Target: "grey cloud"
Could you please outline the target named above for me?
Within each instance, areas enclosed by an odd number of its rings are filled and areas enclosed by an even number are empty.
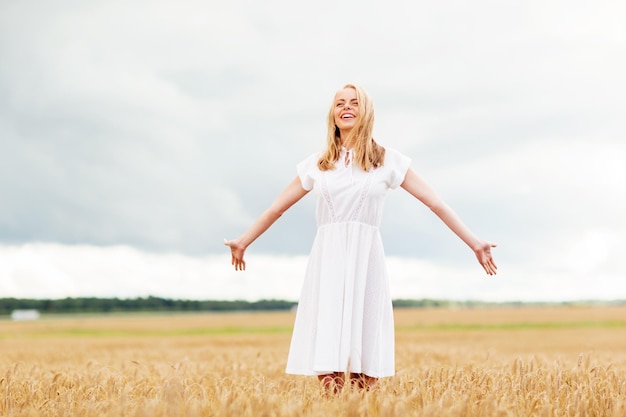
[[[238,68],[221,68],[217,70],[206,70],[188,69],[170,72],[164,74],[164,78],[172,82],[182,91],[191,97],[227,100],[231,97],[239,94],[259,82],[259,77],[250,72],[244,71]],[[215,60],[220,60],[220,56],[215,56]]]
[[[307,22],[279,19],[256,4],[247,12],[226,8],[219,28],[208,25],[214,3],[152,9],[149,2],[132,2],[131,10],[146,9],[148,23],[120,21],[120,32],[112,31],[118,5],[63,3],[63,7],[40,11],[30,20],[25,8],[3,4],[0,61],[9,64],[0,69],[0,194],[0,241],[20,243],[37,240],[104,245],[126,244],[149,250],[195,253],[222,252],[221,238],[239,235],[295,175],[295,163],[324,146],[325,116],[334,88],[351,81],[363,84],[375,99],[380,141],[413,157],[415,169],[425,176],[478,234],[498,241],[511,263],[539,256],[533,244],[547,236],[561,234],[597,215],[594,207],[584,203],[562,216],[562,204],[574,204],[577,198],[565,179],[546,185],[535,179],[528,195],[520,194],[487,165],[505,157],[510,168],[523,171],[537,168],[511,155],[529,144],[557,143],[574,137],[618,143],[625,130],[618,120],[624,109],[624,86],[618,72],[625,60],[610,56],[613,46],[581,43],[551,34],[552,9],[540,26],[533,26],[535,7],[518,1],[513,8],[477,3],[469,24],[464,13],[448,13],[449,3],[410,6],[404,14],[363,7],[357,12],[365,20],[382,15],[352,48],[345,48],[348,33],[339,25],[349,4],[309,5]],[[472,254],[426,209],[399,189],[389,197],[382,229],[388,254],[472,264]],[[266,253],[307,253],[315,230],[311,195],[288,212],[251,250]],[[600,228],[615,224],[622,202],[612,204],[605,222],[592,223]],[[474,185],[482,175],[497,177],[487,187]],[[288,37],[276,36],[285,29],[291,31]]]

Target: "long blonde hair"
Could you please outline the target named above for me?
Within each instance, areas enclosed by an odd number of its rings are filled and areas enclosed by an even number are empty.
[[[363,88],[350,84],[346,84],[342,89],[349,88],[355,89],[358,103],[359,113],[356,122],[345,141],[354,143],[353,148],[355,153],[354,160],[363,170],[367,171],[372,168],[377,168],[383,165],[385,153],[385,149],[374,141],[372,134],[374,122],[374,109],[372,100]],[[332,170],[335,166],[335,162],[339,159],[342,145],[341,142],[339,128],[336,126],[334,118],[334,99],[327,117],[328,130],[327,137],[327,148],[318,162],[318,166],[321,171]]]

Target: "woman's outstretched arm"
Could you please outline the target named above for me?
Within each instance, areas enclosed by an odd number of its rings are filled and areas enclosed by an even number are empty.
[[[277,197],[267,210],[264,211],[248,230],[239,237],[233,240],[224,239],[224,244],[230,247],[232,259],[231,263],[235,268],[235,270],[245,270],[245,265],[244,254],[247,247],[269,228],[284,212],[309,192],[303,188],[299,177],[296,177]]]
[[[473,250],[479,262],[487,274],[492,275],[496,274],[497,268],[491,253],[491,249],[497,245],[486,241],[482,240],[475,236],[459,217],[437,194],[428,184],[411,169],[409,168],[401,187],[427,206],[458,236]]]

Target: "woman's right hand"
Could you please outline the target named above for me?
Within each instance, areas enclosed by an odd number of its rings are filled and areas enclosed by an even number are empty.
[[[483,241],[475,251],[474,251],[479,262],[485,271],[489,275],[496,275],[497,267],[493,258],[491,251],[491,249],[496,247],[497,245],[493,243],[489,242]]]
[[[245,270],[245,263],[244,258],[245,248],[243,245],[239,244],[237,239],[235,240],[230,240],[224,239],[224,244],[230,248],[231,252],[231,264],[234,266],[235,270],[241,270],[241,271]]]

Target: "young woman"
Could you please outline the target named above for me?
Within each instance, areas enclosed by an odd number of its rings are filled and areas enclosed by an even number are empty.
[[[394,334],[392,305],[382,243],[379,231],[384,199],[388,190],[400,186],[432,210],[474,253],[487,274],[495,276],[497,268],[490,250],[497,245],[477,238],[453,211],[410,167],[410,159],[394,149],[383,147],[372,138],[374,111],[372,101],[362,88],[349,84],[336,93],[328,117],[328,137],[325,151],[312,155],[297,165],[297,176],[258,219],[237,239],[223,241],[231,249],[232,263],[236,270],[245,270],[244,254],[247,247],[273,224],[282,214],[311,190],[315,190],[318,199],[316,212],[317,232],[310,255],[296,316],[286,372],[291,374],[316,375],[328,391],[339,392],[347,379],[363,388],[370,388],[378,378],[394,375]]]

